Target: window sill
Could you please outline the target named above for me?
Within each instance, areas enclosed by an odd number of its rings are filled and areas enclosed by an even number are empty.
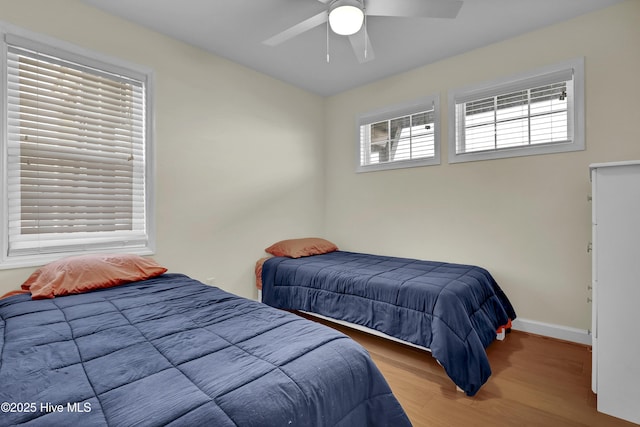
[[[581,151],[585,150],[585,146],[584,141],[574,141],[576,142],[555,143],[543,144],[535,146],[507,148],[494,151],[472,152],[459,154],[449,153],[449,163],[462,163],[466,162],[488,160],[527,156],[549,154],[566,152]]]
[[[383,170],[402,169],[407,168],[440,165],[440,160],[439,155],[436,159],[436,157],[426,159],[412,160],[391,162],[378,164],[366,165],[358,165],[356,169],[356,173],[362,173],[379,171]]]

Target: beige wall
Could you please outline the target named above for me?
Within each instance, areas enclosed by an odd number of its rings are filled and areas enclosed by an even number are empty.
[[[0,20],[90,49],[155,69],[156,93],[156,166],[157,260],[175,272],[182,272],[201,280],[214,276],[221,287],[244,296],[254,297],[253,264],[264,254],[263,248],[285,236],[318,235],[322,229],[323,181],[324,99],[238,65],[109,15],[74,0],[0,0]],[[0,270],[0,294],[18,287],[33,269]]]
[[[427,66],[326,99],[301,91],[248,69],[85,6],[77,0],[0,0],[0,20],[153,68],[156,76],[157,198],[158,245],[156,259],[173,270],[203,280],[214,276],[221,287],[244,296],[254,296],[252,268],[265,246],[280,238],[322,234],[346,250],[478,264],[491,270],[514,303],[519,317],[582,329],[589,329],[590,258],[585,249],[590,239],[589,163],[640,158],[640,82],[640,1],[632,0],[602,11]],[[442,114],[442,164],[438,166],[355,174],[355,115],[439,92],[445,113],[447,90],[522,72],[584,55],[586,67],[586,151],[449,165],[447,161],[447,116]],[[0,293],[16,288],[33,269],[0,270]]]
[[[521,318],[581,329],[590,329],[589,285],[591,278],[591,262],[586,250],[590,237],[590,214],[588,165],[593,162],[640,159],[640,13],[640,1],[632,0],[613,7],[398,75],[327,99],[326,112],[326,234],[343,249],[482,265],[490,270],[509,296]],[[447,164],[447,90],[516,74],[581,56],[585,57],[586,101],[586,151],[456,164]],[[442,110],[442,165],[360,174],[355,173],[355,115],[430,94],[440,94]]]

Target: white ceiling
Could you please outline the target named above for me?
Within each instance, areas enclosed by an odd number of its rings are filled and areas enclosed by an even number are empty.
[[[164,34],[202,48],[215,54],[299,87],[324,96],[332,95],[361,85],[546,26],[617,3],[623,0],[465,0],[456,19],[373,17],[368,18],[368,31],[376,59],[365,63],[358,63],[347,37],[330,34],[330,63],[326,59],[326,26],[322,25],[275,47],[266,46],[263,41],[303,20],[326,10],[327,6],[317,0],[82,0],[86,3]]]

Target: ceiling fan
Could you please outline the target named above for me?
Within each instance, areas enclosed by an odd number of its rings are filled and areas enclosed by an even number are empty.
[[[327,10],[319,13],[263,41],[265,45],[274,46],[278,45],[318,26],[327,23],[327,44],[328,40],[329,28],[338,35],[348,36],[354,52],[359,62],[363,63],[374,59],[374,54],[367,31],[366,18],[370,16],[393,17],[416,17],[452,19],[456,17],[463,3],[461,0],[316,0],[329,6]],[[327,51],[327,61],[329,61],[329,55]]]

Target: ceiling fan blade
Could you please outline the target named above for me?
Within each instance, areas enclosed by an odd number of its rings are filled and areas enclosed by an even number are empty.
[[[352,46],[355,55],[360,63],[364,63],[375,59],[375,56],[366,28],[364,28],[356,34],[349,36],[349,40]]]
[[[275,46],[327,22],[328,16],[327,10],[303,21],[264,41],[261,43],[271,46]]]
[[[452,19],[456,17],[463,4],[462,0],[395,0],[391,1],[387,0],[365,0],[365,6],[367,15],[374,16],[413,17],[440,18]]]

